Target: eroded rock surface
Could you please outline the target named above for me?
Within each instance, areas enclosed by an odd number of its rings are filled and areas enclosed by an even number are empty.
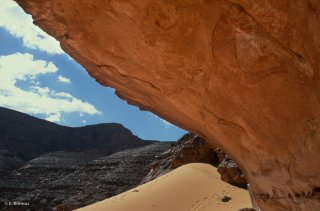
[[[154,157],[169,149],[172,143],[167,142],[161,142],[138,148],[126,150],[107,156],[99,157],[99,154],[90,152],[54,152],[42,155],[26,163],[21,167],[12,171],[7,177],[0,178],[0,210],[25,210],[25,206],[5,206],[5,202],[12,201],[29,202],[28,209],[35,210],[71,210],[88,205],[128,190],[138,185],[142,179],[146,176],[149,170],[148,165],[153,161]]]
[[[120,97],[141,108],[152,111],[165,119],[190,131],[195,132],[221,148],[229,154],[241,165],[262,210],[319,210],[320,164],[320,108],[320,2],[316,0],[268,0],[264,1],[244,0],[185,1],[149,0],[134,1],[92,0],[16,0],[25,11],[33,15],[34,22],[60,41],[62,48],[86,68],[91,75],[104,85],[114,87]]]
[[[221,179],[226,182],[233,185],[244,188],[247,188],[247,181],[242,171],[234,160],[230,158],[230,156],[224,153],[221,149],[217,148],[216,147],[215,152],[216,154],[219,159],[219,161],[217,165],[217,170],[221,175]]]
[[[218,172],[221,174],[221,179],[226,182],[233,185],[243,188],[247,188],[247,182],[245,177],[241,170],[238,166],[234,160],[233,160],[220,149],[211,145],[210,145],[208,141],[196,135],[191,133],[187,133],[178,140],[170,149],[155,157],[155,160],[149,165],[150,171],[147,176],[143,179],[141,183],[146,183],[183,165],[190,163],[207,163],[217,167]]]
[[[183,165],[190,163],[208,163],[213,165],[218,163],[218,157],[213,148],[207,141],[191,133],[187,133],[179,139],[176,143],[172,144],[173,145],[170,149],[155,157],[154,161],[149,166],[150,170],[149,174],[143,179],[141,183],[145,183],[150,181],[175,169]]]
[[[127,190],[139,184],[149,171],[148,166],[156,156],[167,150],[171,147],[171,142],[153,143],[156,141],[144,141],[133,135],[130,131],[119,124],[105,124],[74,128],[65,127],[18,112],[0,107],[0,210],[70,210],[96,202],[105,198],[110,197]],[[28,207],[22,206],[5,206],[9,202],[29,203]]]

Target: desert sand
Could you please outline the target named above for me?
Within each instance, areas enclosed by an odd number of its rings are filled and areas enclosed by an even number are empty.
[[[166,211],[228,211],[237,210],[241,208],[251,207],[250,197],[248,191],[235,187],[220,180],[220,176],[215,167],[208,164],[193,163],[182,166],[173,171],[150,182],[113,197],[79,209],[81,211]],[[231,198],[228,202],[223,202],[222,199],[226,196]]]

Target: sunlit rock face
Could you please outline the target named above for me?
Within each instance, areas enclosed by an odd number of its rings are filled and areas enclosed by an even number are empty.
[[[263,1],[249,0],[183,0],[40,0],[16,0],[26,12],[32,14],[36,24],[60,41],[62,48],[87,69],[90,74],[101,84],[116,88],[118,95],[132,104],[153,112],[175,124],[200,135],[221,147],[241,165],[250,183],[261,210],[319,210],[320,204],[320,158],[320,78],[320,0],[267,0]]]

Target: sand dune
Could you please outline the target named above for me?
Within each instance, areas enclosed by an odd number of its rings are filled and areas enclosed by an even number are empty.
[[[183,166],[173,171],[150,182],[123,193],[113,197],[88,206],[80,209],[82,211],[156,211],[228,211],[237,210],[240,208],[251,207],[251,203],[248,191],[234,187],[220,180],[220,176],[217,172],[215,168],[210,165],[197,163]],[[226,196],[232,198],[227,202],[223,202],[222,198]]]

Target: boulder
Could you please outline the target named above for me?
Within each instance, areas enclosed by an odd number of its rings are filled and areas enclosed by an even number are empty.
[[[242,171],[239,167],[238,164],[222,151],[221,149],[217,148],[215,151],[217,154],[219,158],[219,162],[217,170],[221,175],[221,179],[226,182],[233,185],[244,188],[247,188],[247,181]]]
[[[170,149],[155,157],[154,161],[149,165],[150,171],[148,175],[142,180],[141,184],[148,182],[181,166],[190,163],[202,163],[217,164],[219,160],[215,152],[213,147],[204,139],[192,133],[188,133],[183,136],[175,143],[174,143]]]
[[[142,180],[141,184],[148,182],[181,166],[190,163],[207,163],[217,167],[218,172],[221,174],[221,179],[226,182],[233,185],[246,189],[247,187],[247,182],[245,177],[241,170],[234,160],[233,160],[220,149],[209,144],[209,142],[197,135],[191,133],[187,133],[178,140],[170,149],[155,157],[155,160],[149,165],[150,171],[146,177]]]

